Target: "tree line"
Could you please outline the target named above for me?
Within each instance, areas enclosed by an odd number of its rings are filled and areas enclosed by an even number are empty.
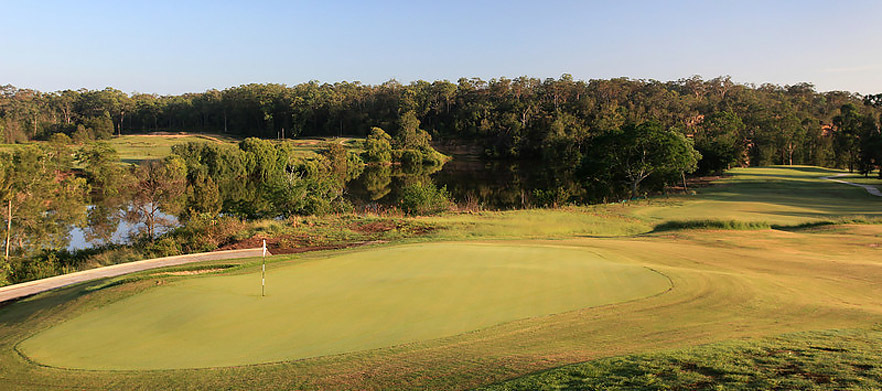
[[[864,171],[876,165],[882,94],[863,96],[843,91],[817,92],[808,82],[788,86],[739,84],[724,76],[708,80],[695,77],[672,81],[618,79],[581,81],[564,74],[560,79],[500,78],[487,81],[466,77],[457,81],[413,82],[405,85],[393,80],[375,86],[355,82],[321,83],[314,81],[291,86],[279,84],[251,84],[219,90],[164,96],[139,93],[128,94],[115,89],[43,92],[7,86],[0,88],[0,132],[7,143],[47,138],[60,131],[80,141],[136,131],[163,130],[230,133],[245,137],[288,138],[303,136],[368,136],[376,126],[396,137],[407,115],[438,141],[479,144],[489,158],[569,158],[586,153],[596,137],[650,120],[690,137],[703,157],[698,169],[708,172],[735,165],[802,164],[845,167]]]

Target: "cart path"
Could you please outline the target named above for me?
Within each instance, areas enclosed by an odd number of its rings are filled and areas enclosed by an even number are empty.
[[[823,177],[819,178],[839,183],[855,186],[863,188],[870,194],[874,196],[882,197],[882,192],[877,187],[870,185],[859,184],[845,181],[844,180],[836,179],[835,178],[844,176],[853,175],[848,173],[837,174],[837,175]]]
[[[252,249],[246,249],[210,252],[151,259],[120,264],[103,267],[71,273],[23,283],[0,287],[0,303],[32,295],[70,285],[98,279],[118,276],[130,273],[165,267],[174,266],[198,262],[253,257],[260,257],[262,253],[262,247]],[[267,256],[271,254],[267,250]]]

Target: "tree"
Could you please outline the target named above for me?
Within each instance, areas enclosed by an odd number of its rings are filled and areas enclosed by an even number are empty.
[[[692,142],[680,133],[664,129],[658,122],[646,122],[638,125],[629,124],[617,132],[606,133],[596,139],[593,150],[589,152],[588,160],[593,162],[593,170],[601,170],[602,175],[611,175],[613,179],[617,178],[627,183],[632,197],[638,196],[640,183],[653,174],[689,173],[695,170],[697,162],[702,156],[692,147]]]
[[[85,119],[85,127],[91,130],[95,138],[104,140],[112,137],[114,129],[114,125],[112,120],[108,114],[92,117]]]
[[[0,166],[0,197],[5,203],[5,233],[4,266],[8,271],[10,258],[14,255],[25,256],[35,254],[44,249],[61,249],[69,243],[69,232],[72,227],[83,223],[86,209],[85,198],[88,188],[86,181],[69,174],[71,167],[59,164],[70,160],[63,160],[63,155],[44,147],[36,146],[29,146],[17,150],[11,155],[3,156],[3,162]],[[0,269],[0,274],[6,273]]]
[[[746,154],[746,144],[743,139],[745,126],[740,117],[732,111],[724,111],[715,113],[705,118],[703,122],[698,126],[694,136],[695,148],[701,153],[702,158],[699,164],[703,172],[721,172],[741,162]]]
[[[114,148],[108,143],[99,141],[85,145],[76,155],[76,160],[83,168],[83,174],[91,189],[89,196],[89,202],[92,206],[88,212],[88,224],[85,230],[86,239],[90,241],[100,240],[106,243],[110,242],[123,216],[120,212],[128,207],[128,194],[132,187],[133,178],[128,171],[119,164],[119,156]]]
[[[404,113],[399,120],[399,129],[395,138],[395,142],[398,149],[421,149],[430,148],[429,143],[431,139],[430,135],[425,131],[419,128],[420,122],[413,109]]]
[[[845,165],[851,172],[859,168],[860,160],[862,139],[868,139],[876,129],[874,118],[870,116],[861,114],[853,103],[844,104],[840,109],[840,115],[833,118],[834,134],[834,151],[836,155],[836,160],[839,165]]]
[[[5,230],[4,251],[4,257],[3,262],[0,266],[0,286],[9,284],[9,275],[11,271],[11,266],[9,262],[9,253],[11,242],[12,206],[14,174],[11,155],[4,153],[0,153],[0,200],[6,209],[4,214],[6,222]]]
[[[184,212],[184,218],[187,219],[191,218],[195,215],[207,215],[210,217],[216,217],[222,208],[222,200],[219,188],[211,176],[201,172],[196,175],[194,179],[187,187],[187,206]]]
[[[136,179],[131,190],[132,196],[132,203],[126,214],[127,221],[144,225],[144,235],[151,241],[155,238],[158,228],[170,226],[174,221],[167,216],[179,215],[183,211],[186,191],[186,166],[182,159],[173,155],[161,161],[149,161],[135,167],[132,174]]]
[[[365,140],[363,157],[365,161],[369,163],[390,163],[392,158],[391,154],[392,150],[391,143],[391,137],[382,129],[378,127],[373,127],[370,133]]]
[[[332,173],[331,174],[343,182],[347,178],[348,166],[347,152],[342,144],[337,142],[330,142],[325,144],[325,148],[320,151],[320,155],[324,157],[330,166]]]

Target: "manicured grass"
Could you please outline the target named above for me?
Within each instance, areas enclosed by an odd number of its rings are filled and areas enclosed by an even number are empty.
[[[630,236],[647,233],[659,228],[664,229],[700,228],[709,229],[756,229],[785,227],[824,222],[842,222],[882,218],[882,198],[869,195],[865,190],[820,179],[843,171],[815,167],[797,166],[791,167],[779,167],[737,169],[731,170],[733,176],[723,179],[712,187],[698,189],[698,195],[680,195],[662,196],[613,204],[555,209],[539,209],[450,215],[423,220],[449,228],[435,233],[435,238],[546,238]]]
[[[210,134],[180,132],[176,133],[162,132],[142,134],[125,134],[119,137],[114,136],[106,141],[116,149],[122,161],[126,163],[137,163],[146,160],[162,159],[170,154],[172,146],[190,142],[204,142],[236,145],[241,140],[233,135]],[[304,154],[311,154],[316,152],[327,142],[340,142],[349,149],[358,152],[361,148],[361,138],[344,138],[312,139],[292,139],[286,140],[294,145],[295,151]],[[17,148],[21,148],[24,144],[0,144],[0,151],[12,152]]]
[[[171,153],[171,147],[178,144],[182,144],[190,142],[202,142],[234,144],[239,140],[226,136],[207,134],[135,134],[133,135],[125,135],[107,140],[118,152],[122,161],[129,163],[137,163],[144,160],[162,159]]]
[[[466,239],[489,238],[519,239],[528,238],[568,238],[576,236],[609,237],[630,236],[651,231],[652,226],[648,219],[628,216],[631,210],[626,208],[603,206],[590,206],[586,207],[570,207],[559,209],[542,209],[503,211],[494,211],[465,214],[457,214],[423,218],[420,220],[445,228],[433,233],[436,239]]]
[[[296,359],[382,347],[453,335],[514,320],[637,299],[663,292],[670,287],[667,277],[639,266],[612,262],[583,249],[511,243],[448,243],[424,244],[354,252],[314,262],[278,265],[269,270],[269,295],[260,298],[259,281],[254,274],[184,280],[108,305],[48,330],[20,344],[20,350],[31,359],[42,364],[68,368],[103,369],[153,369],[227,366]]]
[[[206,328],[258,323],[244,316],[234,319],[212,319],[208,306],[240,306],[225,302],[238,280],[249,281],[256,294],[260,271],[253,260],[215,276],[161,276],[95,282],[43,294],[0,309],[0,386],[18,389],[80,388],[93,389],[462,389],[491,384],[558,367],[612,357],[638,356],[609,360],[597,370],[618,382],[633,373],[635,386],[641,381],[689,389],[689,381],[732,388],[740,375],[800,388],[798,381],[816,381],[788,369],[845,380],[850,370],[869,381],[833,385],[875,388],[876,371],[850,364],[873,360],[874,328],[882,319],[882,225],[877,224],[882,201],[858,188],[816,179],[839,171],[807,167],[739,169],[720,186],[700,189],[697,196],[671,196],[620,204],[581,208],[459,214],[413,220],[437,227],[419,240],[506,239],[491,242],[496,249],[551,246],[665,275],[673,285],[668,292],[628,301],[568,302],[573,305],[553,311],[510,312],[503,306],[522,296],[542,302],[542,291],[569,297],[556,286],[579,286],[577,273],[539,269],[536,279],[511,271],[512,285],[493,280],[500,271],[478,273],[502,259],[529,265],[554,263],[555,257],[518,258],[519,251],[497,256],[451,256],[433,262],[380,255],[371,263],[361,258],[412,247],[379,245],[354,251],[272,257],[267,303],[279,307],[278,320],[288,308],[318,310],[323,319],[357,319],[328,309],[333,289],[355,288],[345,301],[360,302],[364,312],[391,313],[387,320],[364,328],[331,320],[321,325],[350,342],[339,345],[339,354],[310,357],[307,345],[284,345],[296,340],[288,329],[306,326],[268,321],[206,342],[202,349],[225,349],[262,331],[278,337],[279,351],[305,358],[258,365],[146,371],[68,370],[40,366],[24,357],[35,353],[28,344],[97,314],[109,320],[124,312],[140,325],[182,322],[189,316],[201,317]],[[460,297],[486,308],[462,316],[461,330],[452,326],[456,314],[447,311],[440,319],[420,318],[416,303],[407,309],[408,296],[436,314],[446,310],[438,297]],[[813,331],[792,344],[780,344],[800,355],[779,354],[750,372],[744,370],[757,355],[751,346],[767,347],[764,337]],[[773,229],[725,230],[710,226],[652,232],[655,226],[671,221],[706,221],[769,225]],[[312,299],[282,305],[272,276],[318,276],[284,290],[315,293]],[[173,344],[157,345],[160,333],[144,334],[143,357],[180,364]],[[416,295],[431,288],[398,284],[392,276],[416,276],[416,266],[425,266],[428,277],[445,281],[432,294]],[[855,356],[838,356],[832,352],[798,346],[815,341],[824,348],[850,344],[856,337],[864,347],[845,347]],[[166,320],[145,305],[151,301],[172,313],[178,300],[192,304]],[[470,290],[476,281],[495,284],[499,296]],[[357,345],[356,328],[370,335],[384,344]],[[76,337],[56,337],[58,348],[77,345]],[[121,349],[136,349],[137,337],[114,344]],[[703,373],[689,364],[701,361],[716,372]],[[197,295],[218,297],[218,303],[198,303]],[[722,342],[699,352],[688,347]],[[142,311],[129,311],[124,303],[141,304]],[[462,247],[460,242],[414,246],[441,246]],[[190,293],[191,299],[170,295],[180,290]],[[423,323],[398,323],[406,315]],[[107,325],[102,334],[119,341]],[[494,322],[476,323],[486,313]],[[447,329],[421,330],[436,323]],[[387,280],[367,284],[372,275]],[[111,355],[115,347],[95,348]],[[396,291],[397,295],[382,295],[383,288]],[[473,284],[455,281],[458,273]],[[853,329],[847,332],[816,332],[833,329]],[[133,353],[118,359],[138,361]],[[543,275],[560,281],[551,285]]]
[[[745,222],[761,222],[778,225],[790,225],[845,216],[882,216],[882,198],[870,195],[863,189],[829,181],[819,178],[845,172],[840,170],[801,166],[778,166],[765,168],[738,168],[730,171],[733,176],[721,180],[714,186],[700,190],[697,196],[683,196],[671,197],[668,203],[658,202],[631,208],[631,215],[653,221],[714,219],[719,220],[737,220]]]
[[[874,185],[872,186],[882,187],[882,179],[878,178],[878,173],[873,173],[866,177],[862,175],[852,175],[835,178],[842,180],[854,183],[861,184]]]

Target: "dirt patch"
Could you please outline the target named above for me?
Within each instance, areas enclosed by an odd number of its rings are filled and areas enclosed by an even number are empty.
[[[350,224],[347,228],[354,232],[365,235],[369,235],[381,234],[389,231],[396,230],[400,231],[407,236],[421,236],[435,231],[438,227],[426,225],[410,224],[403,222],[399,222],[388,220],[382,220],[364,223],[356,223]]]
[[[348,228],[353,231],[364,234],[381,233],[389,231],[398,228],[396,223],[388,220],[380,220],[382,221],[377,221],[360,224],[361,223],[355,223],[351,224]]]
[[[262,247],[264,239],[266,241],[267,249],[274,254],[280,253],[279,249],[290,248],[305,247],[310,245],[307,237],[300,237],[293,235],[280,235],[282,236],[271,237],[257,236],[223,244],[215,251],[245,249],[258,248]]]
[[[291,248],[279,248],[270,251],[275,255],[278,254],[288,254],[301,253],[315,251],[333,250],[363,246],[371,244],[383,243],[386,241],[365,241],[363,242],[345,243],[337,244],[314,246],[310,246]]]

